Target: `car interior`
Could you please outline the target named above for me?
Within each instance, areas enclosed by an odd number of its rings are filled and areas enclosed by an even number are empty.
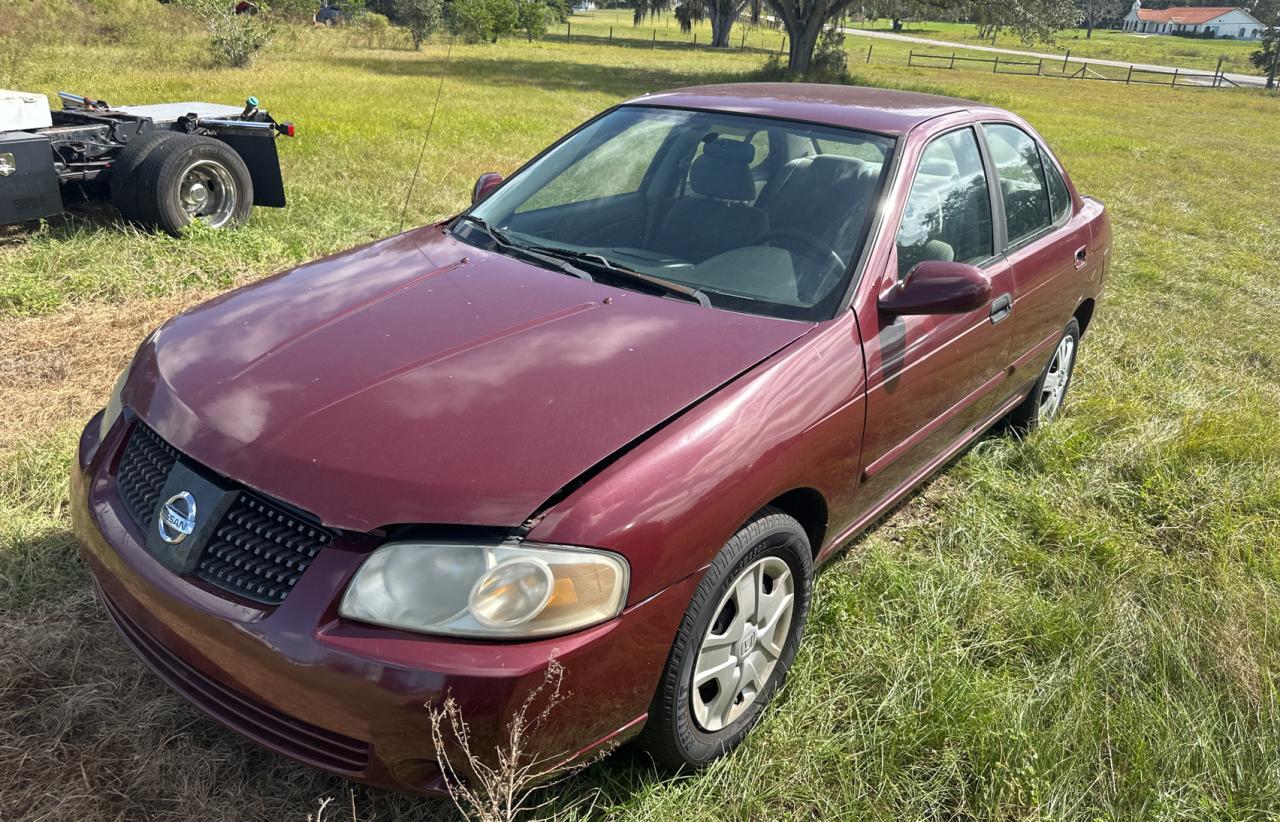
[[[961,129],[934,140],[925,150],[909,192],[897,238],[899,279],[903,278],[918,263],[929,260],[974,263],[992,255],[993,241],[990,195],[976,137],[971,129]]]
[[[711,113],[637,108],[607,115],[595,134],[577,133],[533,164],[473,212],[522,242],[600,255],[622,266],[698,288],[745,304],[734,307],[778,313],[767,306],[811,308],[837,295],[860,251],[893,145],[891,138],[794,122]],[[609,117],[621,117],[611,128]]]

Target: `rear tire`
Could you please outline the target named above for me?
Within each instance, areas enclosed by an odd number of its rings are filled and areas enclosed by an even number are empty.
[[[158,145],[179,135],[179,132],[164,130],[151,130],[135,137],[122,149],[113,163],[108,177],[111,200],[126,221],[141,222],[142,218],[137,197],[138,171],[140,166]]]
[[[252,179],[245,163],[236,151],[218,140],[202,136],[183,134],[161,143],[150,152],[137,172],[136,200],[141,221],[175,236],[196,218],[214,228],[235,228],[247,221],[253,202]]]
[[[785,679],[802,637],[812,589],[812,553],[806,532],[796,520],[774,508],[765,508],[750,519],[716,556],[702,578],[681,623],[639,741],[659,764],[673,769],[700,768],[733,750],[757,723],[762,712]],[[702,681],[695,688],[695,674]]]
[[[1009,414],[1008,423],[1018,433],[1027,433],[1056,417],[1060,412],[1069,388],[1080,340],[1080,329],[1077,320],[1073,318],[1067,325],[1044,369],[1026,399]]]

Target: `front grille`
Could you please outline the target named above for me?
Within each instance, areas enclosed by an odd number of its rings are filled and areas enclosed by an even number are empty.
[[[329,532],[262,500],[249,492],[242,492],[225,515],[203,552],[196,573],[199,578],[237,594],[267,604],[280,604],[317,554],[333,538]]]
[[[332,541],[334,534],[285,506],[242,488],[202,550],[195,573],[196,577],[236,595],[268,605],[280,605],[320,550]],[[168,476],[181,455],[148,426],[138,422],[131,433],[120,462],[117,479],[120,495],[130,516],[145,533],[153,523],[157,504]],[[234,489],[236,485],[224,480],[225,488]]]
[[[130,515],[144,532],[153,522],[157,502],[170,471],[178,459],[178,452],[146,425],[140,423],[134,427],[121,459],[118,471],[117,482],[121,496]]]
[[[247,737],[289,756],[327,769],[350,773],[361,773],[368,767],[369,747],[365,742],[312,725],[259,702],[214,680],[181,659],[134,622],[99,588],[100,597],[118,630],[139,656],[163,679],[189,701],[216,720]]]

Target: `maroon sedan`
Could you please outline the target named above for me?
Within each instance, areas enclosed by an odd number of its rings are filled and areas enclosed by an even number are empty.
[[[557,651],[573,702],[535,742],[537,754],[571,758],[634,735],[666,765],[704,765],[741,742],[785,677],[803,632],[816,566],[999,419],[1027,429],[1058,413],[1109,265],[1110,226],[1101,203],[1078,195],[1055,157],[1028,124],[1005,111],[939,96],[818,85],[720,85],[648,95],[603,112],[506,179],[482,176],[468,213],[306,265],[230,293],[172,319],[146,339],[80,442],[72,483],[75,526],[107,612],[139,655],[178,691],[217,720],[283,754],[359,780],[428,793],[442,788],[423,706],[450,691],[460,702],[476,750],[489,751]]]

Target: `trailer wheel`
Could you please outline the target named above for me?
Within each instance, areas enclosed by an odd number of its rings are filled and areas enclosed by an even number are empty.
[[[142,216],[139,212],[136,193],[139,167],[157,145],[174,137],[180,136],[178,132],[166,130],[152,130],[139,135],[124,146],[113,163],[108,177],[111,200],[126,221],[137,222],[142,220]]]
[[[151,151],[138,170],[136,200],[142,221],[175,235],[195,219],[213,228],[232,228],[243,224],[248,218],[253,202],[252,180],[246,164],[235,150],[213,138],[185,134],[162,142]]]

